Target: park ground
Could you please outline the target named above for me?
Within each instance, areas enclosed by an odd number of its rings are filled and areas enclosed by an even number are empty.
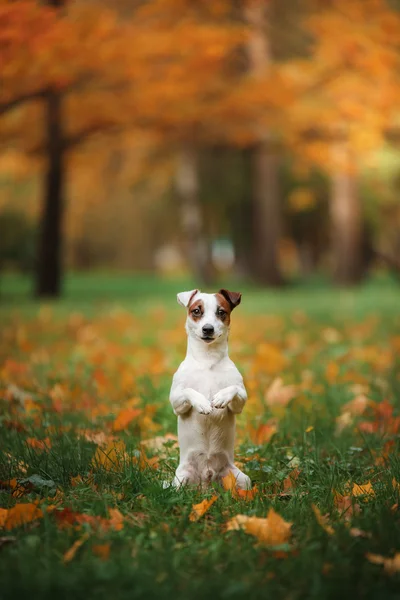
[[[100,275],[69,276],[64,299],[52,304],[29,300],[29,281],[16,276],[1,277],[0,291],[0,598],[67,599],[205,598],[282,598],[287,599],[400,598],[400,465],[399,454],[400,406],[400,284],[381,277],[354,290],[339,290],[318,284],[273,291],[244,287],[242,305],[233,313],[230,352],[245,378],[250,400],[238,420],[237,461],[253,480],[253,491],[240,494],[228,477],[223,489],[163,489],[163,481],[170,480],[177,464],[176,420],[168,401],[171,376],[185,353],[184,312],[175,302],[175,293],[194,286],[189,282]]]

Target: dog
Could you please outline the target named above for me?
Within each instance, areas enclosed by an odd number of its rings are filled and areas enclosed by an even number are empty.
[[[241,375],[228,355],[228,341],[231,311],[241,303],[241,294],[223,289],[214,294],[202,293],[197,289],[183,292],[177,295],[178,303],[187,309],[186,329],[188,340],[186,357],[174,375],[170,395],[170,399],[174,412],[178,417],[178,439],[180,451],[180,460],[173,483],[176,488],[188,484],[204,487],[214,482],[221,484],[223,478],[231,472],[235,475],[237,487],[241,489],[251,489],[251,480],[234,463],[234,450],[236,414],[241,413],[247,400],[247,395]]]

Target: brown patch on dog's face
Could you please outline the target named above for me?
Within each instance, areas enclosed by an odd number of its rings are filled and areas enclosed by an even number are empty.
[[[231,306],[225,297],[221,293],[215,294],[217,301],[217,318],[228,326],[230,325]]]
[[[204,305],[202,300],[198,300],[188,307],[188,314],[191,319],[195,322],[199,321],[202,317],[204,313]]]

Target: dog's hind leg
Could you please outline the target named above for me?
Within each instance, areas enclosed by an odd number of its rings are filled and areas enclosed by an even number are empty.
[[[230,469],[235,477],[236,481],[236,486],[240,489],[246,490],[250,490],[252,487],[251,481],[249,477],[238,468],[239,467],[234,466],[234,467]]]
[[[177,488],[179,488],[188,485],[196,485],[200,484],[200,479],[197,473],[190,466],[184,465],[180,465],[177,469],[175,475],[172,485]]]

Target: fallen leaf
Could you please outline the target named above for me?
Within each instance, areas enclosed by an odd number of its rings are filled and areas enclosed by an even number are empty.
[[[353,537],[357,538],[360,537],[367,538],[371,538],[372,536],[372,534],[368,532],[362,530],[358,528],[353,527],[349,529],[350,536]]]
[[[351,495],[355,497],[361,496],[365,496],[370,497],[375,495],[375,494],[374,490],[370,481],[366,483],[361,485],[354,483],[352,488]]]
[[[226,491],[230,491],[233,498],[246,500],[247,501],[252,501],[259,491],[256,485],[250,490],[244,490],[237,487],[237,481],[235,476],[233,472],[229,471],[228,475],[222,478],[222,483],[223,487]]]
[[[110,547],[111,549],[110,543],[106,543],[104,544],[97,544],[92,546],[92,550],[94,554],[103,560],[108,560],[110,553]]]
[[[104,448],[98,447],[91,463],[96,467],[102,466],[106,471],[122,471],[126,450],[125,443],[121,440],[113,441]]]
[[[290,540],[292,523],[287,522],[271,508],[266,518],[253,517],[249,517],[245,515],[237,515],[227,522],[227,531],[238,530],[243,530],[247,533],[256,537],[258,541],[270,546],[278,546],[286,543]]]
[[[138,416],[143,412],[140,408],[129,407],[120,411],[113,423],[113,431],[118,432],[123,430],[127,428],[130,423]]]
[[[316,505],[312,504],[311,506],[317,521],[319,524],[324,530],[324,531],[330,535],[333,535],[335,532],[332,526],[328,523],[328,519],[327,515],[322,515],[320,511]]]
[[[115,508],[111,508],[108,510],[110,518],[109,521],[111,528],[115,530],[115,531],[119,531],[123,529],[124,525],[124,517],[120,511]]]
[[[297,387],[293,385],[289,385],[285,386],[281,378],[275,378],[268,389],[265,394],[265,402],[267,406],[272,407],[276,406],[285,407],[295,396],[297,392]]]
[[[148,469],[148,468],[153,469],[158,469],[159,465],[159,460],[157,456],[148,458],[146,454],[144,448],[140,448],[138,456],[133,457],[133,463],[138,465],[141,471]]]
[[[0,528],[3,528],[6,522],[8,514],[8,510],[6,509],[0,508]]]
[[[391,575],[395,573],[400,571],[400,553],[396,553],[393,558],[385,557],[381,555],[371,553],[367,553],[366,557],[371,563],[376,564],[383,565],[386,572]]]
[[[36,520],[43,517],[43,513],[41,509],[39,509],[35,503],[21,503],[14,506],[6,511],[6,516],[4,512],[0,513],[0,524],[2,521],[4,529],[10,530]]]
[[[312,431],[313,429],[314,431],[314,427],[312,426],[310,426],[306,428],[305,433],[308,433]]]
[[[26,441],[29,446],[35,449],[45,451],[50,449],[52,445],[49,437],[47,437],[42,440],[39,440],[35,438],[27,438]]]
[[[251,440],[257,445],[261,445],[269,442],[278,430],[275,419],[273,419],[268,422],[264,424],[260,424],[257,429],[251,427],[249,432]]]
[[[90,536],[91,535],[87,532],[86,532],[77,540],[74,543],[65,553],[63,557],[63,562],[66,564],[70,562],[75,556],[79,548],[87,541]]]
[[[334,503],[339,512],[341,517],[348,521],[352,518],[354,514],[358,514],[360,511],[360,505],[354,502],[353,496],[347,495],[343,495],[339,493],[334,491]]]
[[[192,506],[192,511],[189,516],[190,521],[194,522],[198,520],[205,514],[218,498],[215,494],[210,500],[205,499],[201,502]]]

